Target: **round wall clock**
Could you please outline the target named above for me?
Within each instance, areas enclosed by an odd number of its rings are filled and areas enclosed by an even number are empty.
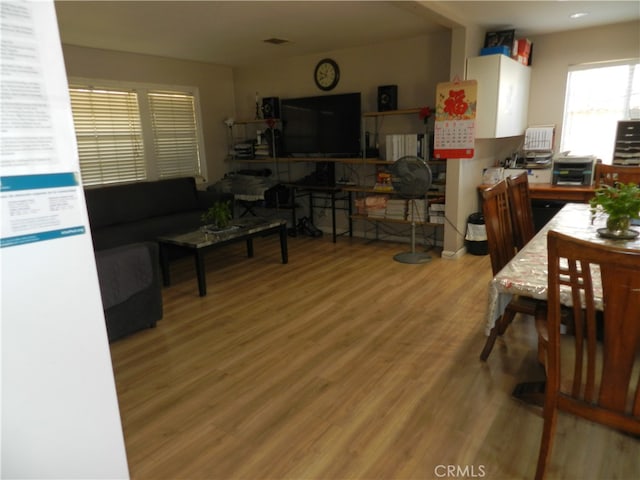
[[[334,88],[339,83],[340,72],[337,63],[331,59],[327,58],[319,61],[314,72],[314,79],[317,86],[322,90],[328,91]]]

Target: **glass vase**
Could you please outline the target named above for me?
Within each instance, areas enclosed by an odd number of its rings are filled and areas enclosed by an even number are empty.
[[[627,232],[629,228],[630,222],[630,215],[619,215],[615,216],[610,214],[607,219],[606,226],[610,233],[614,235],[621,235]]]

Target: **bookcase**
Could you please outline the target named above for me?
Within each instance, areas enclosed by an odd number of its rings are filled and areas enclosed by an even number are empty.
[[[278,156],[279,142],[276,132],[280,123],[280,119],[253,119],[251,120],[237,120],[228,126],[228,150],[227,161],[232,162],[234,170],[242,165],[246,165],[252,168],[259,166],[266,168],[270,166],[274,167],[273,177],[277,182],[288,181],[288,169]]]
[[[627,121],[619,121],[617,126],[612,164],[617,165],[627,165],[640,166],[640,120],[629,120]]]
[[[343,190],[349,193],[352,204],[349,229],[352,233],[354,221],[374,224],[375,237],[379,236],[378,224],[407,225],[412,224],[411,213],[414,208],[416,224],[431,230],[431,236],[442,235],[445,219],[444,215],[446,195],[446,160],[436,160],[431,158],[430,137],[424,129],[423,122],[417,118],[422,108],[405,109],[363,113],[363,156],[358,163],[360,171],[357,184],[343,185]],[[394,162],[379,157],[383,150],[385,158],[392,153],[395,160],[397,156],[412,155],[423,156],[431,170],[433,178],[432,186],[419,205],[411,204],[415,201],[404,199],[394,192],[389,180],[384,172]],[[417,138],[406,145],[404,151],[399,152],[382,141],[383,135],[402,135],[407,133],[414,134]],[[386,119],[403,117],[403,121],[388,124]],[[402,207],[404,201],[404,214],[400,211]]]

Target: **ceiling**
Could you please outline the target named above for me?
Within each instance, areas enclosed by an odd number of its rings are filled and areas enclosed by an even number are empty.
[[[515,28],[518,36],[528,36],[640,19],[640,4],[639,0],[621,1],[448,1],[424,2],[402,1],[107,1],[59,1],[55,3],[62,42],[66,44],[192,60],[232,66],[239,66],[281,58],[354,47],[445,30],[457,25],[475,24],[488,31]],[[288,43],[277,45],[265,43],[268,38],[285,39]],[[571,13],[589,13],[578,19],[568,18]]]

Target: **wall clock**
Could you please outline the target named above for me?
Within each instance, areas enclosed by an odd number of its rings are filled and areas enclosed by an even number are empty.
[[[338,65],[334,60],[327,58],[319,61],[314,72],[314,79],[317,86],[322,90],[327,91],[332,89],[339,83],[340,71]]]

